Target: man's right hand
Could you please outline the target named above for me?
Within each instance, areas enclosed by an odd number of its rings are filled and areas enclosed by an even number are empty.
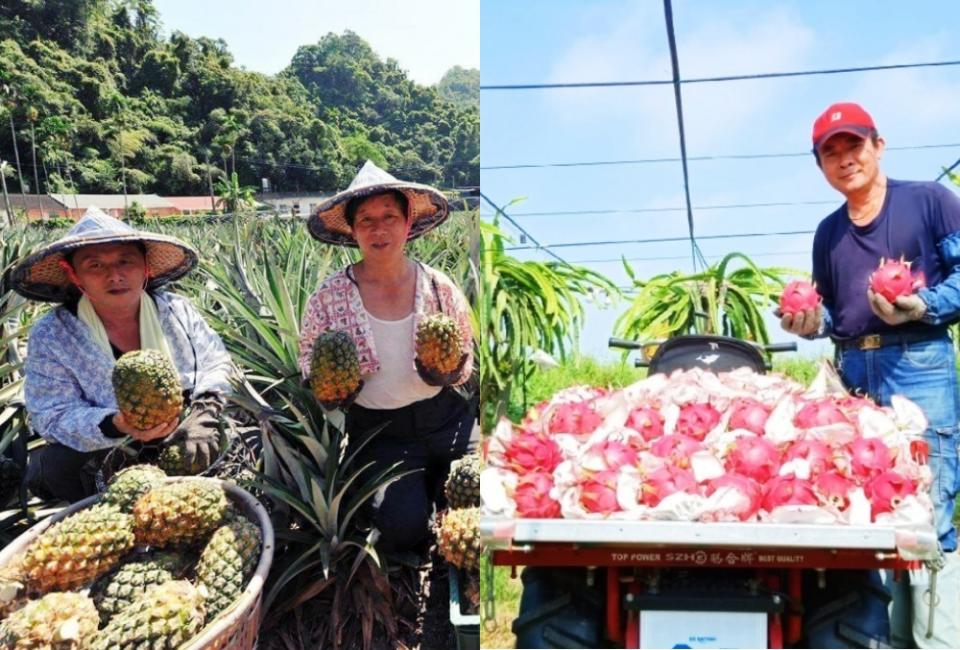
[[[784,314],[778,309],[776,313],[780,318],[781,327],[788,332],[800,336],[811,336],[816,334],[819,330],[821,326],[823,316],[822,305],[818,305],[815,309],[809,309],[799,312],[793,315],[788,314]]]
[[[127,422],[121,413],[117,412],[112,418],[113,423],[117,430],[141,442],[146,442],[167,437],[177,426],[179,422],[178,418],[175,418],[169,422],[160,424],[152,428],[145,430],[136,429]]]

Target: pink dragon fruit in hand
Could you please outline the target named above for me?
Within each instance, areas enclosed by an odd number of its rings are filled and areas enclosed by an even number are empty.
[[[861,484],[870,478],[892,468],[894,461],[890,450],[880,438],[857,438],[845,448],[850,460],[850,471],[854,478]]]
[[[581,503],[588,512],[607,514],[621,510],[617,498],[617,472],[610,470],[606,470],[597,473],[581,483]]]
[[[864,492],[871,504],[871,513],[874,520],[877,515],[895,510],[906,497],[915,493],[917,488],[916,482],[893,470],[888,470],[878,474],[868,481],[864,487]]]
[[[559,447],[555,441],[545,436],[527,432],[521,432],[510,440],[504,451],[503,457],[507,465],[515,472],[520,475],[531,472],[552,472],[562,462],[563,458]]]
[[[743,520],[747,520],[753,517],[759,510],[762,496],[762,490],[759,484],[753,479],[743,475],[730,473],[708,482],[707,497],[712,496],[719,490],[731,490],[740,494],[744,497],[742,504],[730,512]]]
[[[794,415],[794,426],[802,429],[806,429],[840,423],[848,423],[849,419],[831,398],[824,398],[808,402]]]
[[[656,507],[665,497],[678,492],[697,494],[697,483],[691,470],[668,465],[654,471],[645,479],[641,488],[642,492],[641,502],[650,507]]]
[[[776,475],[780,467],[780,454],[775,444],[767,438],[755,436],[744,436],[736,439],[733,448],[728,455],[726,461],[727,470],[749,477],[763,484]]]
[[[579,435],[591,434],[603,421],[601,417],[588,402],[575,402],[559,404],[555,409],[551,418],[549,429],[551,433],[565,433]]]
[[[778,507],[786,505],[816,505],[819,501],[809,481],[793,477],[777,476],[766,484],[762,504],[764,510],[771,512]]]
[[[665,459],[680,468],[686,468],[690,466],[689,457],[695,452],[703,448],[702,443],[694,438],[678,434],[664,436],[654,441],[649,451],[654,455]]]
[[[825,471],[833,465],[832,458],[832,453],[828,445],[820,440],[812,439],[802,439],[793,443],[788,449],[784,457],[784,463],[791,461],[798,458],[806,460],[809,464],[811,477],[815,477]]]
[[[663,425],[664,421],[662,416],[658,410],[649,406],[643,406],[633,409],[629,414],[625,425],[639,433],[645,441],[650,442],[662,436],[663,434]]]
[[[817,477],[815,485],[817,492],[821,499],[822,503],[832,506],[842,511],[846,509],[849,505],[849,493],[856,486],[855,482],[836,471],[830,471],[824,473]]]
[[[616,440],[606,440],[592,446],[588,451],[587,454],[598,458],[605,469],[617,470],[624,465],[635,465],[637,462],[637,450],[623,443]]]
[[[560,503],[550,497],[549,493],[554,485],[552,475],[545,472],[534,472],[519,477],[514,493],[514,498],[517,516],[523,518],[558,518],[561,514]]]
[[[681,408],[676,425],[675,434],[688,436],[698,440],[703,440],[707,434],[720,422],[721,414],[717,409],[708,403],[703,402],[685,405]]]
[[[808,282],[799,280],[795,280],[788,283],[784,289],[779,302],[781,312],[792,316],[809,309],[815,309],[821,302],[821,297],[818,293],[814,285]]]
[[[732,412],[728,424],[728,428],[732,430],[737,429],[743,429],[748,430],[758,435],[764,435],[764,427],[771,411],[768,407],[756,400],[745,398],[740,398],[735,401],[732,407]]]
[[[925,287],[925,278],[922,272],[914,275],[911,270],[911,262],[906,262],[902,256],[900,260],[886,260],[881,257],[880,266],[870,275],[870,287],[873,292],[883,296],[888,302],[892,303],[899,297],[913,294],[916,290]]]

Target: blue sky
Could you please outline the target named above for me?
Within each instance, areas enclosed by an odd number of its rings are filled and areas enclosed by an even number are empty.
[[[416,0],[408,2],[385,2],[381,0],[274,0],[267,2],[248,0],[154,0],[167,34],[176,29],[194,37],[206,36],[226,40],[237,64],[253,71],[274,74],[286,67],[299,46],[314,43],[328,32],[341,33],[348,28],[362,36],[380,56],[395,58],[415,81],[427,85],[437,83],[447,69],[456,65],[477,68],[480,62],[479,0]]]
[[[891,178],[932,180],[960,156],[960,66],[682,86],[688,156],[808,152],[813,119],[833,101],[858,101],[871,112],[888,147],[953,144],[950,148],[887,151],[881,166]],[[681,78],[896,64],[960,59],[956,39],[960,21],[955,2],[785,2],[674,0],[673,10]],[[661,1],[483,0],[481,7],[481,85],[667,79],[672,74]],[[678,157],[679,145],[672,86],[512,91],[489,90],[481,92],[482,166]],[[697,235],[810,230],[842,200],[824,181],[811,156],[783,158],[689,162],[690,187]],[[483,193],[500,204],[525,196],[509,213],[683,207],[683,174],[679,163],[513,170],[481,170]],[[544,244],[687,236],[685,211],[569,216],[516,216],[519,222]],[[691,268],[689,243],[556,248],[565,259],[586,265],[626,285],[622,264],[609,258],[676,258],[632,262],[639,276]],[[760,265],[808,268],[812,235],[705,241],[699,245],[710,262],[735,249],[753,256]],[[616,316],[628,307],[623,303],[605,312],[590,307],[581,349],[602,356]],[[696,209],[700,206],[823,201],[830,204],[736,209]],[[516,251],[518,258],[547,259],[542,252]],[[821,344],[802,347],[808,355],[829,349]],[[777,327],[771,330],[778,341],[791,339]]]

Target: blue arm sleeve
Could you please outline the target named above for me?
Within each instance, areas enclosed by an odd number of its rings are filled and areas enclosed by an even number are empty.
[[[957,320],[960,315],[960,231],[947,235],[939,242],[937,247],[941,262],[945,268],[949,269],[949,273],[945,280],[935,286],[918,290],[918,294],[928,307],[922,321],[936,325],[947,323]]]

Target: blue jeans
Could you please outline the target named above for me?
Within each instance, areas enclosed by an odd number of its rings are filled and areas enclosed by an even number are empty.
[[[867,394],[881,405],[889,405],[892,394],[900,394],[915,402],[924,412],[928,420],[928,427],[924,435],[929,445],[929,464],[933,474],[931,493],[939,538],[943,551],[950,552],[957,550],[957,533],[952,521],[958,484],[958,416],[960,409],[954,349],[950,337],[945,337],[931,340],[890,346],[864,351],[854,348],[838,351],[838,370],[849,388]]]

